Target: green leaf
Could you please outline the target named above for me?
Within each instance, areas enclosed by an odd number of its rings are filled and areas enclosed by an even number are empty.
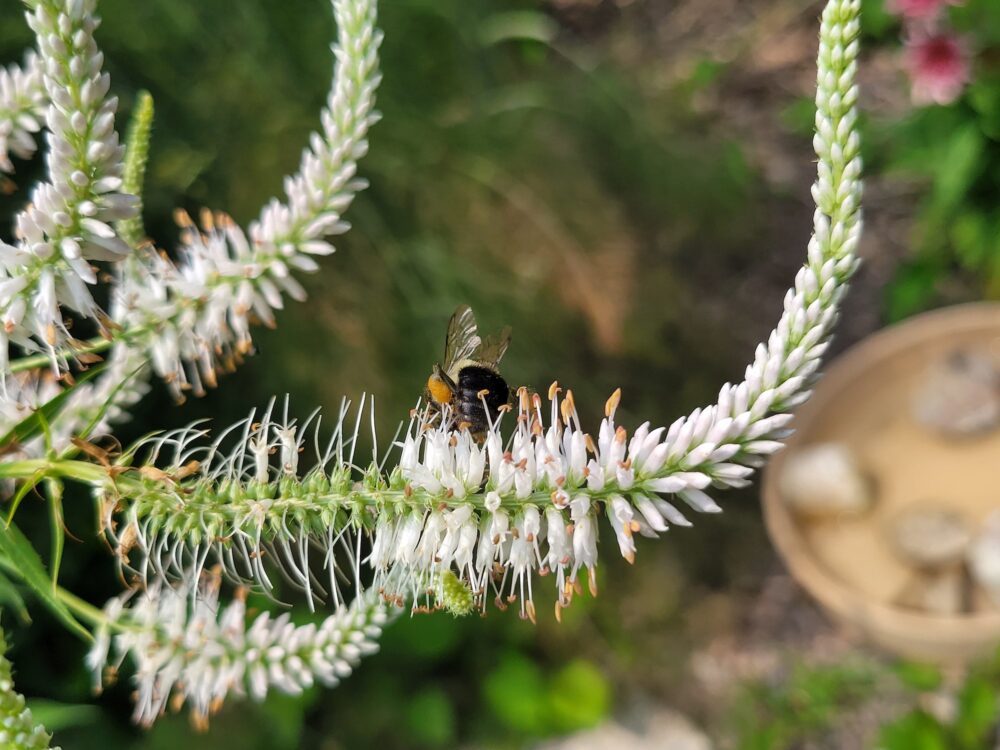
[[[980,211],[972,210],[965,210],[955,217],[950,228],[950,233],[956,256],[962,266],[971,270],[979,270],[989,261],[992,250],[992,244],[995,240],[989,216]]]
[[[50,529],[52,542],[51,579],[53,586],[57,586],[65,539],[65,532],[62,503],[63,491],[63,484],[57,479],[48,478],[46,482],[50,515]]]
[[[1000,77],[983,75],[971,83],[968,92],[967,99],[980,117],[978,123],[982,131],[990,138],[995,141],[1000,139]]]
[[[954,132],[946,142],[944,149],[937,164],[931,210],[935,213],[946,213],[959,205],[986,164],[983,156],[985,142],[981,132],[974,124],[967,124]]]
[[[898,679],[907,687],[921,692],[935,690],[941,685],[942,677],[939,669],[932,665],[915,662],[903,661],[895,666],[894,671]]]
[[[71,386],[64,387],[62,391],[12,427],[7,433],[0,437],[0,454],[32,439],[47,429],[47,425],[51,423],[76,389],[94,378],[104,369],[104,365],[92,367]]]
[[[955,730],[963,748],[977,748],[986,746],[988,733],[996,724],[1000,711],[997,688],[981,676],[968,679],[959,696],[959,714],[955,724]]]
[[[423,663],[430,664],[443,659],[458,650],[461,642],[464,621],[442,617],[416,617],[408,621],[406,627],[389,629],[383,642],[381,652],[391,655],[395,659],[419,660]]]
[[[21,532],[15,525],[4,526],[0,524],[0,551],[9,563],[8,570],[20,576],[24,583],[32,589],[36,595],[68,629],[86,640],[90,640],[90,634],[73,616],[66,606],[56,596],[53,584],[38,554]]]
[[[37,485],[44,477],[44,471],[40,470],[33,475],[33,476],[26,480],[18,489],[10,504],[10,509],[7,516],[6,525],[11,524],[20,504],[23,500]]]
[[[716,82],[727,69],[726,63],[710,58],[704,58],[697,61],[686,82],[687,86],[693,91],[698,91],[707,88]]]
[[[587,661],[577,660],[566,665],[553,678],[548,690],[549,714],[556,728],[561,731],[569,731],[596,726],[608,715],[611,702],[610,698],[611,690],[607,680],[596,666]]]
[[[517,653],[508,653],[497,667],[483,680],[483,689],[487,704],[501,721],[511,729],[527,734],[538,735],[547,728],[544,713],[546,691],[541,672],[536,664]]]
[[[862,0],[862,10],[860,15],[863,33],[875,37],[881,37],[896,26],[897,22],[896,18],[886,11],[884,0]]]
[[[46,730],[53,732],[92,724],[100,718],[100,711],[97,706],[84,704],[70,704],[46,700],[33,699],[28,701],[28,706],[36,723],[45,726]]]
[[[0,572],[0,610],[8,608],[13,610],[22,623],[27,624],[31,621],[26,605],[22,596],[15,583],[9,579],[6,575]]]
[[[877,746],[882,750],[957,750],[951,744],[945,730],[940,723],[927,713],[920,711],[915,711],[905,716],[901,719],[885,726],[880,733],[880,741]]]
[[[265,722],[275,747],[290,748],[301,746],[305,713],[314,704],[319,691],[314,687],[296,696],[286,695],[275,691],[261,704],[254,710],[261,715],[256,720]]]
[[[887,289],[887,316],[892,323],[928,308],[935,298],[937,284],[943,271],[938,263],[916,261],[902,266],[897,272],[896,277]]]
[[[407,707],[405,712],[407,731],[415,746],[428,747],[455,747],[456,723],[454,708],[446,693],[439,688],[427,688],[417,693]]]
[[[783,125],[793,133],[800,135],[811,135],[815,127],[816,105],[812,97],[799,97],[781,111],[780,116]]]

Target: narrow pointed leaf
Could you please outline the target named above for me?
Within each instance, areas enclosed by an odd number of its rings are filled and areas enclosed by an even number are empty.
[[[74,385],[65,387],[59,394],[45,403],[12,427],[8,432],[0,437],[0,455],[32,439],[42,433],[55,418],[65,405],[67,401],[76,389],[94,378],[103,370],[103,366],[97,366],[92,368],[75,381]]]
[[[90,640],[90,634],[74,617],[68,609],[57,597],[53,589],[53,584],[40,557],[16,525],[5,526],[0,525],[0,552],[4,556],[8,572],[15,573],[35,594],[42,603],[46,605],[55,616],[73,632],[86,640]]]

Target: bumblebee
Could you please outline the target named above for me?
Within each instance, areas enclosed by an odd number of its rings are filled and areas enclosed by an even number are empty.
[[[435,364],[426,385],[425,396],[430,406],[440,415],[449,414],[457,427],[469,429],[476,438],[481,440],[492,422],[496,421],[502,408],[510,403],[510,389],[498,370],[498,365],[510,344],[511,330],[508,325],[497,334],[481,338],[478,333],[475,317],[469,305],[462,305],[457,308],[448,325],[443,364]]]

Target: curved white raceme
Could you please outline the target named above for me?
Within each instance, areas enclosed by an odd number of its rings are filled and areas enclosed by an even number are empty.
[[[94,319],[100,313],[88,287],[98,282],[91,260],[120,260],[129,254],[129,248],[115,233],[111,223],[134,214],[137,204],[135,197],[120,193],[123,154],[114,125],[117,99],[108,97],[109,77],[102,72],[103,58],[92,37],[97,26],[94,0],[31,0],[27,19],[37,38],[40,70],[47,100],[45,120],[50,133],[47,160],[48,180],[33,190],[30,205],[16,217],[15,244],[0,243],[0,373],[8,372],[8,346],[11,341],[26,349],[48,351],[54,365],[60,365],[56,350],[71,339],[59,308],[65,306]]]
[[[248,695],[259,702],[273,689],[293,696],[318,683],[332,688],[349,675],[362,657],[377,652],[377,638],[393,613],[374,597],[360,597],[350,605],[343,606],[318,623],[296,626],[287,613],[274,617],[266,611],[248,621],[244,591],[239,593],[224,607],[219,600],[219,578],[210,575],[197,584],[174,588],[157,584],[147,590],[112,599],[104,608],[105,620],[86,659],[100,689],[110,669],[116,673],[125,659],[133,662],[136,691],[134,721],[148,727],[171,705],[187,704],[195,723],[203,726],[229,694]]]
[[[258,221],[251,225],[248,232],[255,246],[261,247],[264,254],[262,262],[269,259],[272,264],[268,270],[276,277],[282,277],[281,262],[297,255],[327,255],[335,249],[323,239],[348,229],[341,218],[354,196],[366,183],[356,177],[357,163],[367,152],[367,130],[379,117],[373,111],[375,92],[382,77],[378,73],[377,52],[382,40],[382,32],[376,28],[376,4],[371,0],[335,0],[334,8],[339,35],[335,55],[337,59],[336,80],[321,116],[322,132],[313,135],[308,148],[304,151],[299,171],[285,180],[286,201],[272,200],[262,211]]]
[[[36,134],[41,130],[46,99],[41,66],[37,55],[30,51],[26,56],[23,66],[11,65],[0,69],[0,172],[13,173],[14,167],[11,156],[23,159],[29,158],[37,151]]]
[[[182,236],[176,262],[151,249],[140,249],[125,268],[113,297],[117,303],[116,321],[132,334],[130,346],[145,349],[156,373],[164,379],[179,398],[187,389],[201,395],[205,386],[215,385],[218,370],[227,371],[252,349],[251,324],[258,321],[272,327],[286,297],[301,301],[306,294],[294,275],[318,270],[315,258],[335,252],[328,239],[350,229],[342,217],[365,182],[357,177],[357,162],[367,151],[367,131],[379,118],[374,111],[375,93],[380,80],[377,52],[382,38],[376,27],[375,0],[333,0],[338,33],[334,79],[326,109],[321,113],[322,131],[312,136],[298,173],[285,179],[286,203],[272,199],[246,233],[225,214],[203,212],[199,226],[181,211],[177,216]]]

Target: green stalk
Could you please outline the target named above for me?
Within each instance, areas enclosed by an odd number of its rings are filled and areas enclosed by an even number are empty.
[[[109,622],[103,611],[99,608],[87,602],[66,589],[57,586],[55,590],[56,596],[65,606],[82,619],[87,621],[94,625],[109,624]]]
[[[72,358],[84,354],[100,353],[107,350],[117,343],[139,338],[149,332],[148,326],[137,326],[126,330],[118,330],[113,332],[111,338],[99,336],[84,342],[79,345],[56,351],[56,359]],[[9,370],[14,373],[49,367],[52,361],[51,355],[44,353],[19,358],[12,361]]]

